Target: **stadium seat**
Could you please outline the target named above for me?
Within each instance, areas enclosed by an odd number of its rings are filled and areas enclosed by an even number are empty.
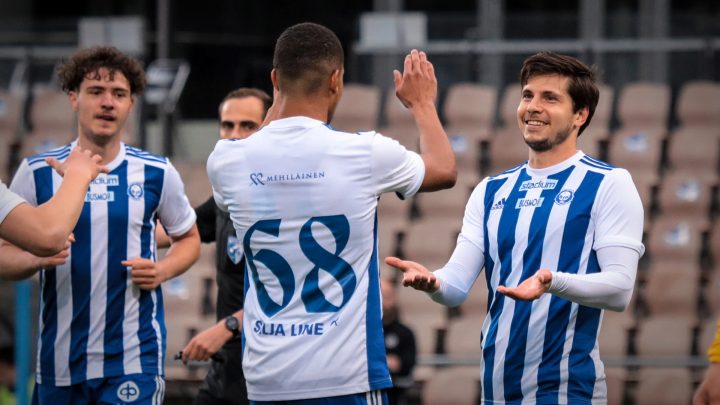
[[[452,188],[429,193],[418,193],[415,198],[421,219],[433,217],[433,219],[446,218],[451,221],[455,222],[462,220],[466,206],[472,190],[467,184],[457,184]]]
[[[623,357],[629,354],[631,346],[629,332],[634,327],[634,321],[629,309],[622,312],[604,311],[603,319],[598,337],[599,352],[602,357]]]
[[[716,127],[681,127],[676,129],[670,137],[667,151],[668,165],[670,169],[689,171],[711,175],[717,178],[720,164],[720,126]]]
[[[482,271],[478,277],[470,290],[466,299],[460,306],[460,315],[464,317],[470,316],[473,317],[485,317],[488,310],[488,290],[485,275],[485,270]]]
[[[436,217],[431,215],[424,218],[420,221],[413,222],[408,228],[402,246],[402,251],[404,255],[404,259],[415,261],[421,263],[429,269],[434,270],[444,265],[449,258],[456,243],[457,236],[461,228],[462,221],[461,217],[454,218]]]
[[[671,172],[664,177],[659,187],[658,202],[658,207],[661,215],[670,216],[674,219],[695,222],[702,228],[707,228],[709,224],[710,211],[712,202],[712,192],[716,182],[715,176],[706,172],[685,170]]]
[[[613,368],[606,368],[605,370],[607,390],[608,405],[623,405],[625,398],[625,383],[627,379],[627,370],[623,368],[611,367]]]
[[[695,320],[682,315],[660,315],[646,318],[640,320],[636,337],[636,352],[638,356],[645,356],[654,358],[663,357],[683,357],[690,356],[693,344],[693,329],[698,325]]]
[[[716,335],[718,318],[714,317],[706,320],[701,324],[700,332],[698,337],[697,346],[699,356],[705,356]]]
[[[503,91],[499,111],[502,123],[494,132],[489,144],[489,166],[486,174],[494,175],[528,161],[528,148],[524,141],[517,124],[517,110],[520,99],[521,92],[521,88],[519,84],[508,85]]]
[[[578,139],[578,148],[588,155],[600,159],[606,159],[600,147],[600,143],[607,140],[610,135],[610,120],[612,113],[614,94],[613,88],[607,85],[601,84],[598,86],[600,94],[599,101],[589,126],[583,132]]]
[[[427,405],[435,405],[439,404],[448,405],[473,405],[478,403],[480,371],[479,366],[455,366],[439,370],[434,374],[432,379],[428,380],[423,389],[422,394],[422,404]]]
[[[439,332],[445,330],[447,321],[447,308],[444,306],[431,300],[426,293],[414,289],[410,287],[404,287],[400,286],[397,290],[397,299],[401,321],[414,332],[416,340],[418,354],[435,354]]]
[[[689,370],[680,368],[642,368],[638,373],[637,378],[638,382],[635,391],[635,405],[667,405],[690,404],[693,392],[692,377]]]
[[[687,264],[680,262],[653,262],[646,276],[646,281],[642,291],[643,301],[652,316],[665,315],[672,315],[683,316],[689,319],[696,319],[698,312],[698,300],[700,293],[699,272],[696,264]]]
[[[482,328],[485,316],[474,314],[456,318],[448,322],[444,347],[447,355],[459,359],[470,357],[478,357],[482,355],[481,344],[481,338]]]
[[[4,90],[0,90],[0,138],[14,139],[19,126],[21,125],[22,115],[22,101],[20,97],[10,92]]]
[[[666,134],[666,130],[659,128],[622,128],[614,133],[609,145],[608,154],[608,161],[612,164],[627,169],[634,176],[650,176],[657,175],[660,167],[662,155],[662,140]]]
[[[670,110],[670,88],[667,84],[646,82],[633,82],[625,85],[619,92],[617,112],[621,127],[628,129],[666,129]]]
[[[690,81],[683,84],[679,92],[677,99],[676,116],[681,127],[712,127],[717,129],[720,125],[720,114],[718,114],[717,103],[720,98],[720,83],[711,81],[701,81]]]
[[[380,109],[380,101],[381,94],[380,89],[375,86],[356,83],[345,83],[342,97],[336,109],[331,123],[333,127],[343,131],[352,132],[375,130],[377,128]]]
[[[656,263],[671,262],[682,262],[696,266],[701,258],[702,246],[702,229],[694,222],[671,217],[657,219],[652,225],[646,247],[650,260]]]

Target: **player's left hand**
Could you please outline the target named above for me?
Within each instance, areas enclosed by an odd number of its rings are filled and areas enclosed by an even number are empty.
[[[210,359],[212,355],[219,351],[226,342],[232,338],[232,333],[225,326],[223,320],[217,324],[207,329],[194,337],[182,351],[182,360],[185,365],[189,360],[206,361]]]
[[[120,262],[122,265],[130,268],[133,283],[143,290],[152,290],[156,288],[164,281],[165,281],[164,272],[157,262],[143,258],[134,258]]]
[[[550,287],[552,279],[552,272],[547,269],[540,269],[535,274],[524,281],[516,287],[498,286],[497,291],[500,293],[517,300],[533,300],[538,298],[548,291]]]

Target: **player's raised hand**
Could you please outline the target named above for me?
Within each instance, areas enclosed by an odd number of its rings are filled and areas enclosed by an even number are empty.
[[[385,263],[403,272],[403,285],[407,287],[412,287],[418,290],[428,292],[436,292],[440,287],[440,281],[428,269],[416,262],[402,260],[396,257],[386,257]]]
[[[133,283],[143,290],[152,290],[158,287],[166,279],[164,272],[157,262],[143,258],[136,258],[127,260],[121,262],[122,265],[130,268]]]
[[[546,269],[540,269],[535,274],[524,281],[516,287],[498,286],[497,291],[500,293],[517,300],[533,300],[538,298],[548,291],[550,287],[552,279],[552,272]]]
[[[90,151],[83,149],[76,145],[63,163],[52,157],[45,158],[45,161],[61,176],[65,176],[66,173],[71,172],[86,176],[90,181],[96,178],[99,173],[108,173],[108,167],[100,164],[102,158],[98,155],[92,155]]]
[[[412,109],[417,106],[422,105],[432,105],[434,108],[437,95],[437,81],[432,63],[428,61],[427,56],[424,52],[413,49],[405,58],[404,63],[404,69],[402,73],[397,70],[393,71],[396,95],[406,108]]]

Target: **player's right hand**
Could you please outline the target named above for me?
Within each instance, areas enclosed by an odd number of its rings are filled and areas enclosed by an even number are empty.
[[[100,164],[102,157],[96,154],[92,155],[90,151],[83,149],[79,146],[75,146],[63,163],[52,157],[45,158],[45,161],[61,176],[65,176],[66,173],[71,172],[86,176],[91,181],[97,177],[101,173],[108,173],[108,167]]]
[[[404,63],[404,69],[402,74],[397,70],[393,71],[396,95],[406,108],[412,109],[417,106],[422,105],[430,105],[434,108],[437,95],[437,81],[432,63],[428,61],[427,56],[424,52],[413,49],[405,58]]]
[[[386,257],[385,263],[403,272],[403,286],[412,287],[418,290],[432,293],[436,291],[440,288],[440,282],[433,273],[423,266],[415,262],[402,260],[396,257]]]

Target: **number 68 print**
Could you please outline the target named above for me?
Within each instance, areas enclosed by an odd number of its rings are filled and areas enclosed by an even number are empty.
[[[337,312],[347,303],[356,289],[357,279],[354,271],[350,265],[339,256],[348,244],[350,229],[350,224],[344,215],[312,217],[304,223],[299,233],[299,244],[303,253],[314,265],[302,283],[301,299],[308,313]],[[283,256],[271,249],[261,249],[255,252],[250,249],[251,238],[256,231],[265,233],[275,237],[279,237],[281,218],[257,221],[247,231],[243,239],[243,248],[253,281],[256,287],[259,304],[266,315],[272,317],[288,305],[294,294],[296,288],[294,274],[291,266]],[[319,286],[319,269],[325,270],[341,285],[343,297],[342,302],[338,307],[328,301]],[[278,280],[282,290],[282,303],[278,304],[272,300],[260,278],[255,262],[259,262],[269,269]],[[335,240],[336,249],[334,253],[323,248],[312,235],[312,226],[318,222],[330,230]]]

